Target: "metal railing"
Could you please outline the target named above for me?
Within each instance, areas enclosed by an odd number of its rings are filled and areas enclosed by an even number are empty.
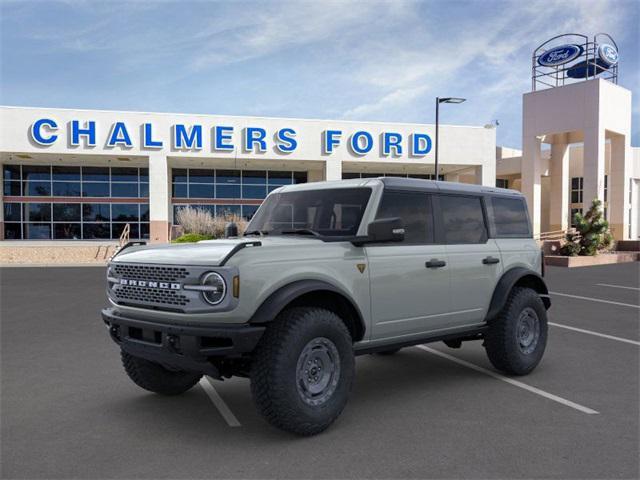
[[[127,223],[124,228],[119,238],[119,248],[123,248],[121,247],[126,244],[130,241],[130,225],[131,224]]]
[[[570,233],[576,234],[577,230],[574,228],[569,228],[562,230],[557,230],[544,232],[534,235],[534,239],[541,241],[559,241],[564,240],[567,234]]]

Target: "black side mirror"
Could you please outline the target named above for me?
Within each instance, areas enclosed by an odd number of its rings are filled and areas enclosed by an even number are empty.
[[[405,232],[404,226],[402,220],[399,217],[378,219],[368,224],[368,233],[367,237],[357,239],[356,245],[361,245],[367,243],[400,242],[404,240]]]

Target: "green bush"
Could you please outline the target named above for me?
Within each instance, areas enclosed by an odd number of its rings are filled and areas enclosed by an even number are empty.
[[[188,233],[183,235],[173,240],[173,243],[194,243],[203,240],[210,240],[214,238],[212,235],[206,235],[194,233]]]
[[[574,217],[576,232],[570,232],[566,234],[565,242],[560,251],[561,255],[570,256],[596,256],[600,251],[610,249],[613,244],[613,238],[609,230],[609,224],[604,218],[600,200],[594,199],[590,208],[586,214],[576,213]]]

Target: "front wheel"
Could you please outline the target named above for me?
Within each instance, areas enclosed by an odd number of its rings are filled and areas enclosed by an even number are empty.
[[[547,316],[545,307],[537,292],[528,288],[514,287],[504,307],[497,317],[489,325],[485,340],[485,346],[487,354],[494,367],[506,373],[514,375],[525,375],[531,372],[541,360],[546,347],[547,337]]]
[[[345,407],[354,377],[355,363],[351,337],[348,330],[340,318],[332,312],[321,308],[299,307],[284,311],[268,327],[254,355],[251,374],[251,391],[259,412],[273,425],[283,430],[302,435],[311,435],[319,433],[333,423]]]

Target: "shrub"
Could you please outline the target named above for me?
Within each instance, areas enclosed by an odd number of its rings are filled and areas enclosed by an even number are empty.
[[[209,235],[205,235],[194,233],[187,233],[189,234],[184,234],[177,238],[173,240],[173,243],[194,243],[203,240],[209,240],[214,238]]]
[[[238,232],[240,236],[245,230],[248,222],[242,217],[231,214],[213,217],[210,212],[201,208],[186,207],[177,211],[177,223],[182,226],[185,234],[196,234],[205,236],[209,238],[223,238],[225,225],[230,222],[235,222],[238,227]]]
[[[594,199],[590,208],[586,214],[576,213],[574,216],[574,222],[576,226],[576,232],[570,232],[566,234],[565,242],[560,251],[561,254],[567,256],[592,256],[596,255],[601,251],[607,250],[611,248],[613,243],[613,238],[609,231],[609,224],[604,218],[601,207],[601,203],[598,199]]]

